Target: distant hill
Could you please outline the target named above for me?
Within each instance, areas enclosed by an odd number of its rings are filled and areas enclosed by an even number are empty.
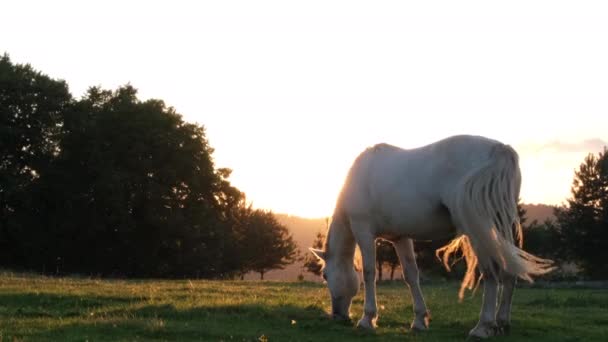
[[[526,211],[526,224],[529,224],[536,220],[541,223],[548,219],[555,219],[554,212],[555,206],[553,206],[542,204],[523,204],[522,206]]]
[[[311,219],[283,214],[275,214],[279,222],[287,227],[293,235],[296,242],[300,248],[301,254],[310,253],[308,249],[312,244],[318,231],[326,232],[326,227],[325,218],[315,218]],[[296,281],[299,274],[303,274],[306,280],[320,281],[319,277],[303,271],[301,262],[297,262],[283,270],[277,270],[271,271],[264,275],[266,280]],[[523,208],[526,209],[527,225],[535,220],[541,223],[548,219],[554,219],[553,211],[554,207],[542,204],[523,204]],[[251,273],[246,276],[246,279],[259,279],[259,274]]]

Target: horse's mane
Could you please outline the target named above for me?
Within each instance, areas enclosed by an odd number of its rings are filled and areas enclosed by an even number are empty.
[[[325,240],[323,244],[323,250],[327,256],[331,253],[329,246],[330,244],[331,233],[330,235],[330,229],[331,225],[336,218],[336,215],[334,213],[334,217],[331,218],[331,220],[328,220],[327,229]],[[354,255],[353,262],[355,268],[358,272],[362,271],[362,258],[359,246],[355,243],[355,251]],[[344,228],[350,229],[349,225],[343,220],[347,220],[346,216],[340,215],[343,216],[336,219],[341,221],[336,223],[345,225],[347,226]],[[323,269],[326,266],[324,260],[321,260]]]

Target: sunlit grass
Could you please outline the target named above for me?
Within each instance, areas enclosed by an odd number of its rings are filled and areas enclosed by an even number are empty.
[[[258,341],[263,335],[269,341],[328,341],[359,340],[390,341],[431,341],[464,340],[469,329],[475,325],[480,307],[481,293],[459,304],[457,298],[457,284],[422,286],[433,318],[430,332],[415,335],[407,328],[412,317],[411,300],[405,286],[399,283],[379,285],[378,298],[380,315],[378,331],[371,333],[354,329],[354,322],[346,323],[332,322],[324,316],[330,304],[326,290],[321,284],[302,283],[174,280],[136,280],[130,281],[69,278],[50,278],[37,276],[2,274],[0,278],[0,336],[3,341],[24,340],[73,341],[130,340]],[[502,337],[495,340],[524,341],[582,341],[603,340],[608,334],[608,290],[555,289],[519,289],[516,291],[512,335],[507,338]],[[353,318],[361,316],[363,299],[361,293],[354,299]]]

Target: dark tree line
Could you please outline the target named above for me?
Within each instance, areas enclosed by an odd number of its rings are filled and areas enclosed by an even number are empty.
[[[218,168],[213,163],[211,148],[202,126],[185,122],[179,114],[159,100],[140,101],[133,86],[125,86],[113,91],[92,87],[83,98],[77,100],[72,97],[65,82],[54,80],[38,72],[28,65],[14,65],[6,55],[0,58],[0,266],[44,272],[74,272],[99,275],[173,277],[189,276],[206,277],[229,277],[251,271],[263,273],[274,268],[281,268],[295,260],[296,246],[286,228],[279,224],[272,213],[253,209],[246,204],[245,195],[227,181],[231,170]]]

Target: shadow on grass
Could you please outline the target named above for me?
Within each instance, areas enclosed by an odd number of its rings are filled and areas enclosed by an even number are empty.
[[[231,305],[207,307],[203,306],[185,309],[178,309],[169,303],[164,305],[147,305],[134,308],[121,308],[106,312],[102,318],[94,319],[87,317],[43,331],[39,331],[26,337],[36,340],[40,339],[59,340],[191,340],[216,341],[225,340],[250,341],[257,341],[260,336],[267,336],[273,340],[297,340],[304,335],[313,336],[321,329],[323,334],[337,338],[353,328],[352,323],[335,324],[327,319],[324,311],[319,308],[290,305],[269,306],[265,305]]]
[[[0,294],[0,319],[12,317],[12,318],[23,317],[33,318],[38,317],[68,317],[79,316],[97,308],[120,305],[126,305],[138,302],[138,300],[131,297],[89,296],[85,296],[60,295],[44,293],[22,293],[18,294]]]
[[[475,325],[479,308],[479,300],[456,305],[453,299],[444,299],[449,292],[436,289],[427,291],[434,319],[431,323],[431,331],[416,335],[406,328],[413,316],[410,302],[390,306],[391,310],[381,311],[378,332],[372,333],[355,329],[356,321],[339,323],[328,319],[321,304],[298,302],[270,305],[266,303],[255,304],[221,305],[201,302],[194,306],[183,307],[184,303],[168,296],[167,302],[151,303],[148,298],[125,296],[63,295],[40,293],[0,294],[0,332],[5,339],[64,341],[88,340],[135,341],[140,340],[257,341],[263,334],[270,341],[340,341],[344,340],[381,341],[430,341],[465,340],[467,332]],[[528,290],[517,293],[512,335],[508,338],[500,337],[494,341],[559,340],[596,340],[608,330],[599,327],[606,322],[605,307],[607,297],[605,292],[555,291],[551,292]],[[384,295],[387,300],[406,295],[400,288]],[[358,296],[354,310],[361,314],[362,302]],[[21,324],[22,328],[11,328],[12,323]],[[276,291],[284,290],[285,286],[276,285]],[[582,316],[576,321],[578,314],[572,315],[574,309]],[[299,290],[288,286],[287,292]]]
[[[355,321],[340,322],[329,320],[323,308],[313,304],[279,304],[275,305],[261,304],[217,305],[208,306],[203,303],[197,307],[180,308],[170,304],[150,304],[144,299],[129,297],[79,296],[48,294],[46,293],[0,294],[0,320],[5,320],[5,330],[0,323],[0,330],[6,339],[62,341],[108,340],[115,341],[159,340],[238,341],[257,341],[262,336],[267,336],[270,341],[330,341],[356,339],[377,339],[380,333],[383,341],[403,340],[407,333],[406,329],[386,329],[376,334],[355,329]],[[26,330],[11,330],[9,320],[29,326]]]

